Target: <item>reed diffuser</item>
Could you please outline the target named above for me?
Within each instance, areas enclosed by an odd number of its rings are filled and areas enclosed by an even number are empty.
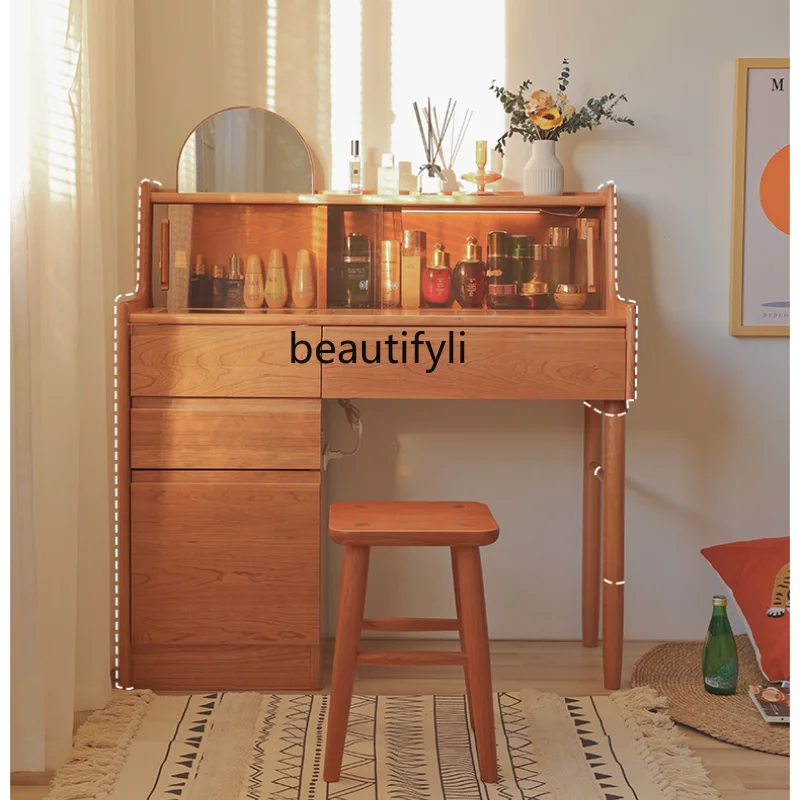
[[[440,155],[445,137],[454,117],[456,103],[449,97],[441,126],[438,125],[438,112],[435,106],[432,107],[429,96],[421,114],[418,104],[414,101],[413,106],[425,155],[425,162],[420,168],[418,174],[418,190],[420,194],[441,194],[443,189],[444,169],[436,162]]]

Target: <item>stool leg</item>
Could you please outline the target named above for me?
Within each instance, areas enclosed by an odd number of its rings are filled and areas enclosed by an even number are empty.
[[[369,558],[369,547],[345,546],[335,642],[334,657],[327,725],[327,734],[323,777],[326,782],[339,781],[354,682],[364,608]]]
[[[458,565],[455,552],[455,548],[451,548],[451,555],[456,609],[456,613],[459,624],[459,635],[460,645],[462,653],[466,655],[466,652],[463,629],[463,620],[459,595],[459,588]],[[468,661],[465,660],[464,666],[465,684],[465,692],[467,700],[470,727],[475,730],[474,714],[472,706]]]
[[[496,783],[498,777],[489,645],[480,552],[477,547],[460,547],[452,549],[457,567],[459,604],[463,623],[463,635],[469,669],[468,676],[475,723],[475,733],[481,778],[485,783]]]

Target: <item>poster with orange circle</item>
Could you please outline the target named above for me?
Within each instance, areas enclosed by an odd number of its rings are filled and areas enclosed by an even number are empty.
[[[731,333],[735,335],[788,335],[790,318],[789,277],[790,194],[789,189],[790,150],[789,143],[789,59],[739,59],[737,63],[737,87],[734,177],[734,207],[732,253]]]

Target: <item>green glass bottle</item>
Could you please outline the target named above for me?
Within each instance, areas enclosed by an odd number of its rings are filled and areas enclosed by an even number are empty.
[[[703,680],[706,691],[715,695],[731,695],[736,693],[738,677],[738,657],[734,639],[726,611],[727,601],[726,596],[714,596],[712,615],[704,645],[702,659]]]

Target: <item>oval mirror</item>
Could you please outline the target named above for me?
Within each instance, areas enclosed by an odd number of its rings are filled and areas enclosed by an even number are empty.
[[[186,139],[179,156],[177,175],[177,192],[266,193],[309,193],[314,191],[314,176],[312,154],[298,130],[282,117],[268,110],[254,107],[234,107],[219,112],[203,120]]]

